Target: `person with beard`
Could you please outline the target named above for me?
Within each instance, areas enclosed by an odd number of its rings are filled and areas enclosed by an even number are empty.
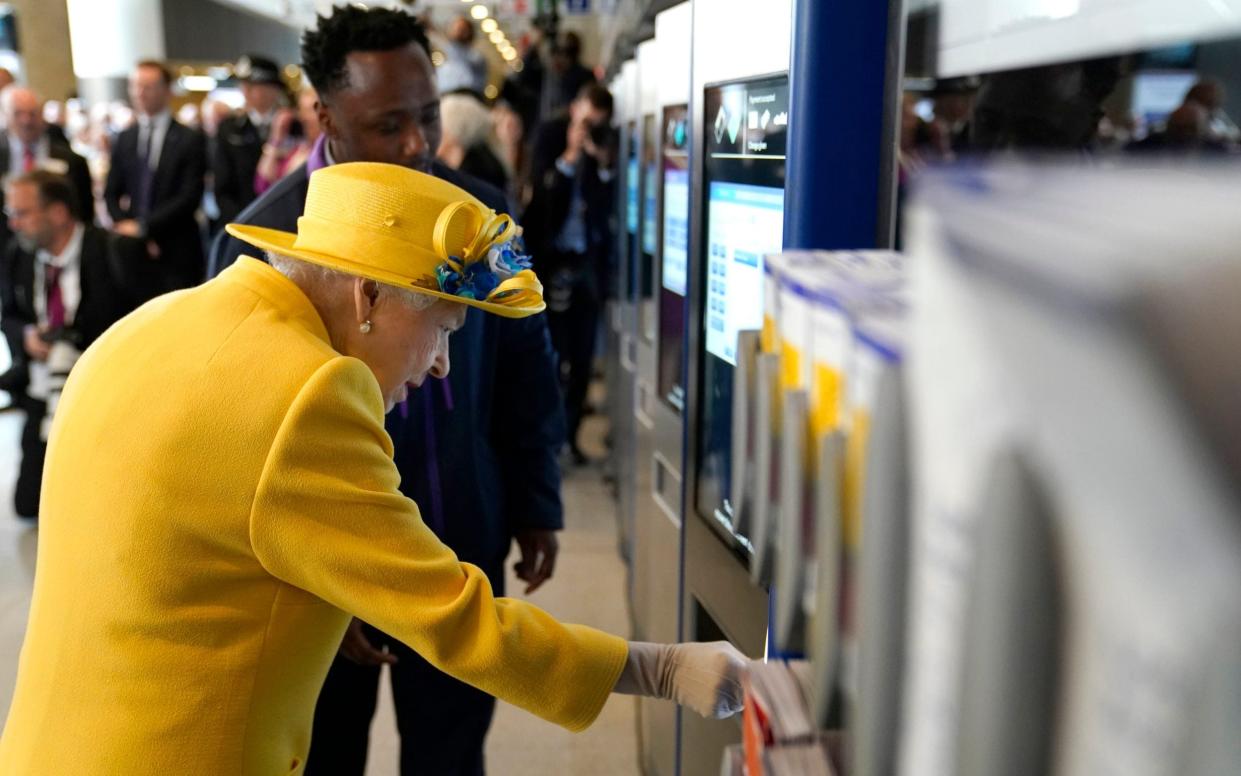
[[[40,169],[11,179],[6,187],[6,207],[14,238],[0,258],[0,323],[13,357],[13,366],[0,377],[0,385],[28,415],[21,438],[22,456],[14,493],[14,507],[19,518],[36,519],[39,511],[40,493],[49,426],[63,380],[79,356],[103,331],[151,295],[149,289],[157,285],[142,241],[111,234],[82,220],[76,190],[66,177]]]
[[[544,314],[513,321],[472,311],[450,345],[452,360],[461,366],[447,379],[431,380],[386,420],[404,493],[423,506],[426,523],[464,561],[480,566],[499,596],[504,593],[504,562],[514,541],[521,553],[515,569],[531,593],[553,576],[558,552],[557,531],[564,527],[557,456],[566,436],[554,360]],[[509,210],[504,195],[489,185],[451,169],[434,159],[441,142],[440,100],[425,29],[413,16],[397,10],[340,5],[303,36],[303,70],[319,95],[320,136],[307,163],[275,185],[236,218],[239,223],[295,231],[314,172],[345,162],[386,162],[428,173],[463,188],[497,213]],[[494,698],[439,671],[398,640],[355,619],[320,693],[307,774],[363,774],[382,665],[389,664],[401,746],[402,772],[483,773],[483,743],[494,712]],[[248,250],[239,240],[222,233],[212,249],[211,274],[217,275]],[[469,487],[445,487],[447,474]]]

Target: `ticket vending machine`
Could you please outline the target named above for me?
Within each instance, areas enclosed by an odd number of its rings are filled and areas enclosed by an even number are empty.
[[[1235,251],[1236,168],[1200,166],[1183,156],[1177,170],[1168,166],[999,165],[921,181],[910,244],[922,271],[914,330],[922,340],[911,377],[920,482],[915,501],[916,540],[911,598],[917,615],[910,664],[922,684],[915,685],[902,757],[903,773],[991,774],[1210,774],[1234,771],[1241,755],[1241,652],[1241,533],[1235,476],[1221,442],[1236,444],[1236,411],[1206,397],[1235,379],[1236,305],[1225,301],[1241,274]],[[981,363],[1006,406],[994,413],[967,389]],[[956,679],[930,703],[925,676],[948,668]],[[965,419],[1004,418],[987,433],[961,433]],[[969,343],[969,350],[931,345],[953,339]]]
[[[683,362],[686,319],[690,141],[689,128],[691,4],[687,2],[656,15],[654,41],[640,45],[637,58],[644,74],[654,72],[659,76],[643,79],[642,236],[638,283],[638,367],[635,416],[637,458],[633,614],[636,637],[657,642],[677,641],[679,631],[682,504],[682,451],[684,392]],[[677,708],[668,702],[639,700],[639,728],[643,771],[654,776],[676,773]]]
[[[653,507],[648,496],[651,491],[652,473],[649,464],[653,449],[654,425],[651,414],[655,374],[655,345],[653,292],[658,216],[657,208],[656,163],[658,147],[656,126],[657,98],[658,42],[654,39],[639,43],[636,52],[640,81],[634,124],[638,137],[636,161],[637,232],[633,247],[635,291],[634,328],[631,334],[633,344],[635,375],[631,420],[634,441],[633,552],[631,563],[633,579],[631,614],[633,619],[635,638],[650,641],[648,609],[655,586],[651,577],[650,554],[652,543],[650,528]],[[631,162],[628,176],[634,173]]]
[[[1140,135],[1144,67],[1173,57],[1199,81],[1230,82],[1241,47],[1237,2],[1162,0],[1104,5],[1036,3],[1020,8],[1000,0],[924,1],[908,21],[907,74],[932,82],[973,82],[968,94],[940,93],[943,109],[963,108],[958,123],[970,128],[938,147],[917,149],[930,157],[999,154],[1025,162],[994,174],[986,167],[964,170],[956,183],[919,181],[922,223],[911,213],[909,234],[919,244],[911,384],[913,483],[909,610],[897,772],[922,775],[987,773],[1195,773],[1226,760],[1217,731],[1237,727],[1237,712],[1206,689],[1236,698],[1236,649],[1229,664],[1217,663],[1222,641],[1196,630],[1211,619],[1221,634],[1236,626],[1236,602],[1208,579],[1236,558],[1213,518],[1224,499],[1200,461],[1202,445],[1153,338],[1151,311],[1161,280],[1175,279],[1213,249],[1193,243],[1223,231],[1230,220],[1207,207],[1227,198],[1230,182],[1205,184],[1194,153],[1146,154],[1169,139]],[[1202,367],[1220,317],[1171,351]],[[1045,160],[1054,149],[1083,169],[1057,176]],[[1208,146],[1235,147],[1236,130],[1212,128]],[[1197,224],[1171,217],[1183,202],[1195,202]],[[1135,136],[1117,135],[1109,127],[1132,120]],[[1209,308],[1200,303],[1179,305],[1177,315]],[[1166,599],[1172,590],[1184,591],[1183,608]],[[1140,166],[1108,177],[1103,170]],[[1200,563],[1182,564],[1189,551]]]
[[[752,658],[766,656],[769,593],[749,580],[750,542],[735,522],[731,498],[732,390],[739,332],[759,328],[762,314],[761,285],[763,255],[779,251],[783,244],[785,147],[789,115],[789,69],[792,29],[792,1],[780,0],[759,6],[739,0],[696,0],[692,16],[693,72],[688,118],[694,153],[691,160],[689,225],[687,370],[685,374],[686,448],[682,638],[689,640],[730,640]],[[724,747],[742,738],[737,720],[707,721],[692,714],[682,714],[679,766],[685,775],[718,774]]]
[[[636,259],[640,246],[640,206],[641,200],[640,70],[636,59],[624,63],[614,99],[620,133],[620,164],[617,270],[613,280],[616,300],[610,312],[611,340],[607,362],[615,377],[609,376],[608,396],[611,434],[611,460],[618,498],[618,529],[620,553],[629,565],[629,588],[632,596],[634,578],[632,560],[635,497],[634,400],[636,373]]]

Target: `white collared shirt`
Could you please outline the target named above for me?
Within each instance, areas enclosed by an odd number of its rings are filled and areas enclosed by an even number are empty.
[[[26,172],[24,164],[26,144],[22,142],[14,135],[10,133],[8,137],[9,151],[9,166],[8,173],[15,176],[20,175]],[[49,140],[44,136],[34,145],[35,168],[40,169],[44,167],[49,157],[50,149]]]
[[[165,140],[172,121],[171,111],[166,110],[153,116],[139,115],[138,120],[139,135],[137,147],[140,153],[148,132],[154,132],[151,136],[149,157],[147,161],[149,168],[153,171],[158,168]]]
[[[80,223],[75,226],[73,234],[63,250],[58,254],[54,255],[45,250],[39,250],[36,255],[34,279],[34,304],[39,325],[44,327],[48,325],[46,277],[48,265],[60,268],[58,282],[65,311],[65,322],[67,326],[73,322],[82,297],[81,280],[81,253],[85,229]]]

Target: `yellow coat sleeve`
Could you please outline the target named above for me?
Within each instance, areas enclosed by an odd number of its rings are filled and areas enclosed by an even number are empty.
[[[251,543],[259,560],[275,577],[314,594],[405,642],[439,669],[486,692],[569,729],[580,730],[592,724],[616,682],[628,653],[624,640],[584,626],[562,624],[532,604],[495,597],[486,576],[477,567],[462,563],[422,522],[417,506],[398,491],[399,475],[392,458],[392,444],[382,425],[383,402],[373,376],[362,362],[341,356],[325,364],[309,379],[292,404],[278,432],[259,483],[250,522]],[[451,483],[451,471],[445,478],[455,487],[473,487],[471,482]]]

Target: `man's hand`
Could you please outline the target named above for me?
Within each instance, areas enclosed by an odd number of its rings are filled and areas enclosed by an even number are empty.
[[[558,540],[554,531],[542,529],[528,529],[517,534],[516,539],[521,555],[520,560],[513,567],[519,579],[528,583],[524,593],[529,595],[543,585],[553,574],[558,551]]]
[[[567,132],[566,143],[566,148],[561,158],[568,164],[575,165],[580,161],[584,148],[589,139],[589,128],[584,121],[573,120],[570,124]]]
[[[127,219],[116,223],[113,230],[118,234],[129,237],[140,238],[143,231],[139,222],[133,219]]]
[[[274,148],[283,154],[285,150],[283,146],[289,137],[292,124],[296,118],[296,114],[291,108],[280,108],[273,119],[267,141],[267,145]]]
[[[376,649],[367,638],[363,629],[363,622],[354,617],[349,625],[339,651],[342,656],[355,663],[365,666],[379,666],[385,664],[392,665],[398,663],[398,658],[393,654]]]
[[[41,332],[37,326],[33,325],[27,325],[24,330],[24,348],[31,359],[38,362],[45,362],[50,352],[50,345],[41,337]]]

